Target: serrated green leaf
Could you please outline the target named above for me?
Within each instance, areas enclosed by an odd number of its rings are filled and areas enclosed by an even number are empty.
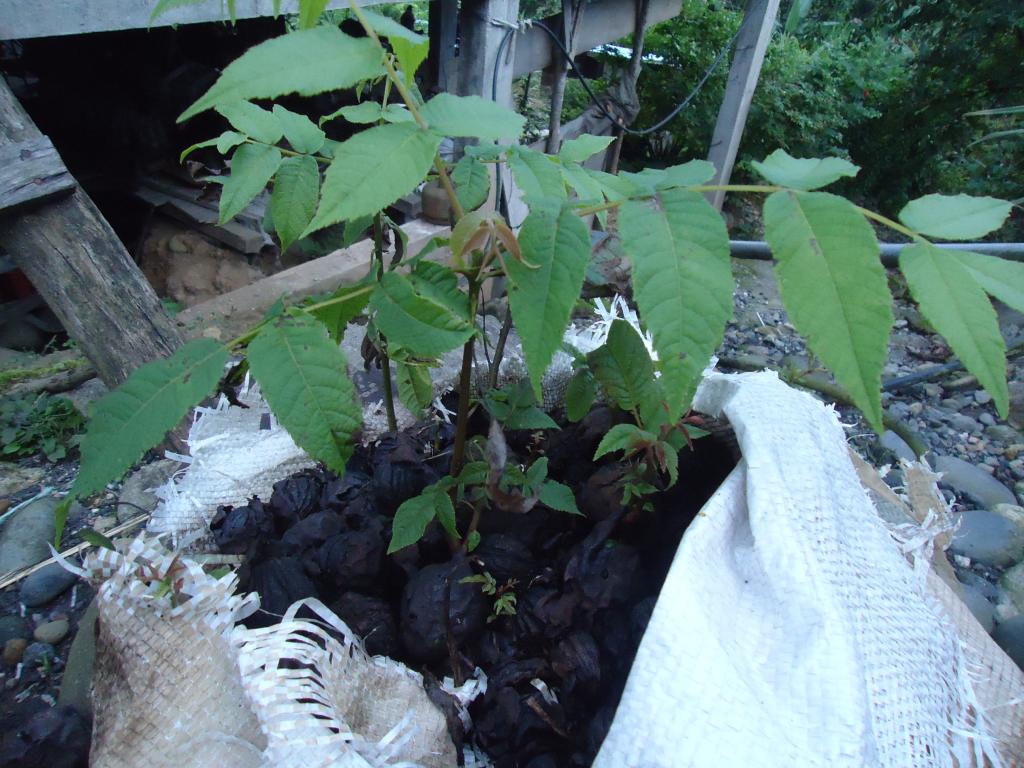
[[[435,500],[436,516],[442,527],[451,539],[457,541],[461,539],[461,537],[458,530],[454,507],[450,498],[447,493],[440,492],[435,494],[436,498]]]
[[[401,504],[395,514],[392,529],[392,538],[386,554],[391,554],[416,543],[422,538],[430,522],[438,516],[439,508],[446,500],[450,507],[451,502],[447,495],[428,487],[422,494],[407,500]]]
[[[151,13],[148,24],[152,24],[158,17],[171,10],[182,7],[199,4],[200,2],[204,2],[207,0],[159,0]]]
[[[693,160],[686,163],[670,167],[665,170],[665,176],[660,185],[663,188],[667,188],[683,186],[694,186],[704,184],[714,177],[716,171],[713,164],[704,160]]]
[[[405,76],[407,82],[411,81],[419,67],[425,59],[429,50],[429,39],[407,28],[400,23],[386,16],[380,15],[368,10],[362,12],[378,35],[388,38],[392,49],[399,61],[400,68]]]
[[[962,194],[951,196],[931,194],[909,202],[899,213],[899,218],[906,226],[928,236],[950,240],[967,240],[982,237],[1002,226],[1009,214],[1012,207],[1010,202],[990,197],[978,197]]]
[[[339,287],[329,298],[345,300],[313,310],[310,313],[326,326],[331,337],[335,342],[340,342],[347,324],[362,313],[368,304],[373,284],[372,278],[366,277],[356,283]]]
[[[379,103],[371,101],[366,101],[355,105],[345,106],[328,115],[322,117],[318,120],[320,126],[336,118],[341,117],[352,124],[373,124],[382,119],[382,111]]]
[[[490,173],[487,167],[469,155],[465,155],[455,166],[452,172],[452,179],[456,188],[456,195],[464,211],[472,211],[481,206],[487,199],[490,189]]]
[[[276,115],[250,102],[242,100],[217,105],[215,109],[220,114],[239,132],[257,141],[269,144],[274,144],[280,140],[283,134],[282,126]]]
[[[583,134],[573,139],[570,139],[564,142],[558,154],[563,163],[582,163],[595,154],[602,151],[615,140],[615,136],[598,136],[587,134]]]
[[[560,170],[564,180],[575,193],[579,203],[602,204],[606,198],[604,188],[600,182],[589,174],[579,163],[563,162]],[[603,227],[607,227],[607,210],[601,210],[595,214]]]
[[[116,551],[116,547],[108,537],[93,529],[85,529],[79,532],[79,536],[86,542],[95,547],[107,549],[112,551]]]
[[[568,486],[552,479],[542,484],[539,490],[539,498],[540,502],[551,509],[576,515],[581,515],[576,503],[575,497],[572,491]]]
[[[382,113],[382,118],[389,123],[415,123],[415,119],[410,112],[404,105],[394,104],[389,104]]]
[[[632,263],[634,294],[641,318],[652,335],[662,374],[661,384],[673,421],[688,408],[704,369],[722,340],[726,324],[733,311],[733,285],[728,234],[722,218],[701,194],[683,189],[662,190],[655,201],[626,201],[619,210],[619,230],[623,248]]]
[[[620,450],[624,451],[627,456],[644,445],[656,443],[657,439],[655,435],[642,429],[636,425],[627,423],[613,426],[604,436],[600,442],[593,458],[596,460],[608,453]]]
[[[536,398],[541,401],[543,376],[555,353],[559,349],[574,306],[580,294],[591,250],[589,233],[585,224],[571,209],[537,206],[529,213],[519,233],[519,240],[523,261],[507,258],[506,266],[509,284],[508,299],[515,325],[522,340],[523,352]]]
[[[584,172],[600,185],[607,200],[611,202],[625,199],[635,195],[640,192],[635,185],[624,178],[601,171],[585,168]]]
[[[162,440],[168,431],[176,427],[188,410],[213,391],[223,374],[228,358],[227,348],[211,339],[201,338],[186,343],[169,358],[148,363],[135,370],[126,381],[103,397],[93,405],[91,418],[81,445],[81,467],[72,490],[74,496],[81,497],[100,491],[109,483],[120,478],[144,453]]]
[[[440,137],[413,124],[390,124],[370,128],[342,143],[325,175],[319,209],[306,234],[338,222],[377,212],[413,190],[423,180],[433,161]]]
[[[409,277],[416,292],[451,310],[459,317],[469,322],[471,320],[468,296],[459,287],[457,274],[450,268],[444,265],[429,261],[420,260],[415,265]]]
[[[465,343],[474,333],[473,325],[460,313],[444,303],[417,291],[408,277],[395,272],[385,272],[370,299],[370,306],[376,314],[376,324],[389,340],[423,357],[437,357]]]
[[[636,173],[621,171],[618,178],[632,185],[637,192],[644,195],[651,195],[655,194],[656,190],[668,183],[667,173],[665,169],[646,168],[641,171]]]
[[[500,390],[491,390],[484,395],[484,405],[492,417],[508,429],[557,429],[558,425],[543,411],[538,406],[533,391],[528,382],[520,380]]]
[[[499,213],[488,211],[469,211],[453,227],[449,243],[450,248],[457,261],[465,254],[467,246],[485,223],[500,217]],[[482,248],[479,242],[475,247]]]
[[[587,355],[587,363],[593,375],[611,401],[624,411],[638,411],[642,425],[652,428],[664,420],[664,395],[655,378],[653,364],[641,337],[627,321],[615,320],[612,324],[606,343]]]
[[[217,150],[222,154],[227,154],[230,150],[246,141],[246,136],[240,132],[234,131],[225,131],[215,140]]]
[[[316,26],[327,5],[330,0],[300,0],[298,19],[300,29],[308,29]]]
[[[444,92],[435,96],[420,108],[421,115],[427,122],[431,129],[447,136],[464,137],[473,137],[496,140],[503,139],[518,139],[526,122],[524,118],[505,106],[478,96],[459,96]]]
[[[294,156],[283,159],[276,173],[270,204],[275,229],[280,237],[282,251],[286,250],[302,233],[312,218],[319,198],[320,178],[318,166],[315,160],[308,156]]]
[[[981,286],[973,279],[969,270],[957,259],[928,243],[917,243],[901,250],[899,264],[912,294],[925,318],[945,337],[953,351],[992,397],[1001,416],[1005,418],[1008,411],[1009,396],[1006,375],[1005,345],[995,311]]]
[[[548,477],[548,467],[549,461],[547,457],[540,457],[533,462],[526,472],[526,484],[531,488],[536,489]]]
[[[671,443],[664,441],[659,441],[657,448],[664,453],[665,465],[665,470],[669,477],[669,483],[668,487],[674,486],[678,480],[678,451]]]
[[[279,167],[282,157],[277,148],[260,144],[244,144],[237,149],[232,158],[230,175],[223,182],[219,206],[219,223],[224,224],[243,210],[256,196],[262,192]]]
[[[196,150],[213,146],[218,146],[219,138],[215,138],[193,144],[181,152],[179,159],[179,163],[183,163],[186,158]],[[241,138],[244,142],[244,137]]]
[[[882,431],[880,392],[882,368],[886,361],[888,340],[893,321],[890,293],[873,230],[848,200],[826,193],[775,192],[764,202],[765,238],[778,262],[776,269],[781,295],[792,323],[807,340],[809,348],[827,366],[876,430]]]
[[[248,99],[273,98],[290,93],[312,96],[327,91],[349,88],[361,81],[376,78],[384,73],[380,48],[370,38],[351,38],[335,27],[324,25],[274,38],[252,48],[228,66],[214,85],[178,118],[178,123],[217,105]]]
[[[368,228],[372,226],[374,217],[371,215],[367,215],[347,220],[344,225],[342,241],[344,247],[348,247],[360,240],[366,235]]]
[[[420,413],[432,403],[434,396],[433,387],[429,369],[425,366],[396,362],[396,378],[398,386],[399,396],[403,404],[413,413]]]
[[[345,465],[351,454],[353,437],[362,425],[362,413],[353,384],[348,377],[345,357],[322,324],[308,315],[298,314],[284,317],[264,328],[249,345],[248,356],[251,370],[274,414],[298,446],[339,474],[345,472]]]
[[[570,381],[566,391],[565,399],[566,415],[571,422],[578,422],[589,413],[597,394],[596,381],[588,369],[578,370]]]
[[[480,532],[474,530],[469,533],[466,540],[467,548],[467,552],[473,552],[479,545],[481,538]]]
[[[1024,312],[1024,263],[1010,261],[994,256],[980,254],[968,251],[944,250],[943,253],[958,260],[970,273],[977,283],[990,295],[998,299],[1019,312]]]
[[[546,199],[566,200],[567,196],[559,167],[544,154],[521,147],[513,147],[508,158],[508,164],[516,183],[527,202],[532,203]]]
[[[282,127],[284,136],[295,151],[306,154],[315,154],[322,148],[327,135],[307,117],[293,112],[275,104],[273,108],[273,114],[277,119]]]
[[[751,164],[759,174],[773,184],[800,190],[813,190],[830,184],[843,177],[855,177],[859,171],[859,167],[840,158],[794,158],[782,149],[777,149],[761,162],[755,161]]]

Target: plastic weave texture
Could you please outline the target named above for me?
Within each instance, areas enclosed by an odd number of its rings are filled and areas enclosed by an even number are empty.
[[[695,409],[731,421],[743,458],[684,535],[634,662],[623,697],[594,768],[718,768],[722,766],[827,768],[933,768],[1007,765],[997,751],[973,688],[985,669],[970,664],[954,626],[877,515],[850,461],[843,431],[833,410],[782,383],[771,373],[708,376],[697,393]]]

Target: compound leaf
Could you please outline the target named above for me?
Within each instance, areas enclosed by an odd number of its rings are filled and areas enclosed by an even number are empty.
[[[931,194],[909,202],[900,212],[899,219],[909,227],[928,236],[950,240],[966,240],[982,237],[1002,226],[1009,214],[1012,206],[1010,202],[990,197],[978,197],[962,194],[951,196]]]
[[[169,358],[144,364],[134,371],[125,382],[95,403],[87,430],[81,444],[81,468],[72,489],[72,495],[80,497],[100,491],[110,482],[116,480],[179,423],[189,409],[213,391],[223,374],[228,358],[227,348],[211,339],[201,338],[186,343]]]
[[[843,177],[855,177],[860,170],[858,166],[840,158],[794,158],[782,149],[777,149],[762,162],[754,161],[752,164],[759,174],[773,184],[800,190],[813,190],[830,184]]]
[[[335,149],[333,160],[325,175],[320,206],[306,234],[338,222],[377,212],[413,190],[422,181],[433,161],[441,137],[408,123],[377,126],[364,131],[347,140]]]
[[[276,173],[270,204],[270,208],[274,226],[280,238],[282,251],[286,250],[302,233],[310,222],[315,211],[319,197],[320,181],[319,169],[315,160],[308,156],[292,156],[282,161]]]
[[[342,300],[330,305],[311,310],[311,314],[326,326],[331,337],[336,342],[340,342],[347,324],[363,312],[369,301],[373,280],[369,277],[365,277],[356,283],[340,286],[329,298]]]
[[[608,453],[619,450],[624,451],[628,455],[643,445],[656,443],[657,439],[655,435],[633,424],[626,423],[613,426],[604,436],[600,442],[593,458],[595,460]]]
[[[931,244],[917,243],[902,250],[899,259],[900,268],[915,299],[928,322],[947,339],[951,348],[991,395],[1001,416],[1006,417],[1009,399],[1006,376],[1005,344],[1001,334],[996,313],[982,287],[972,278],[971,273],[959,260]]]
[[[653,428],[661,419],[663,394],[655,378],[653,363],[640,335],[629,323],[623,320],[614,320],[605,344],[587,355],[588,366],[610,400],[624,411],[638,411],[643,425]]]
[[[873,230],[848,200],[826,193],[785,192],[772,193],[764,205],[766,239],[778,261],[776,271],[784,304],[795,327],[804,335],[812,352],[823,361],[875,429],[882,432],[880,390],[882,369],[887,356],[887,344],[893,320],[890,293]]]
[[[474,137],[484,139],[518,139],[526,122],[524,118],[505,106],[478,96],[459,96],[444,92],[430,99],[421,109],[422,116],[427,122],[430,128],[446,136],[465,137]]]
[[[605,149],[616,138],[612,136],[599,136],[587,134],[583,134],[573,139],[570,139],[564,142],[558,154],[563,163],[582,163],[595,154]]]
[[[465,155],[455,166],[452,172],[452,179],[456,188],[456,195],[464,211],[473,211],[485,202],[490,190],[490,173],[487,167],[469,155]]]
[[[409,278],[396,272],[385,272],[371,296],[370,304],[376,315],[375,323],[389,340],[424,357],[437,357],[467,341],[474,333],[473,325],[458,308],[453,308],[448,302],[438,299],[436,293],[417,289]]]
[[[586,368],[577,371],[567,386],[565,397],[565,406],[568,419],[572,422],[579,422],[590,410],[597,395],[596,383],[592,374]]]
[[[384,73],[381,49],[370,39],[349,37],[333,26],[323,25],[274,38],[254,47],[226,67],[216,83],[178,118],[178,123],[215,106],[241,100],[259,98],[273,98],[290,93],[312,96],[327,91],[349,88],[361,81],[374,78]]]
[[[998,299],[1019,312],[1024,312],[1024,264],[1003,259],[994,256],[965,251],[944,250],[943,254],[956,259],[967,269],[978,284],[990,295]]]
[[[522,192],[524,198],[531,203],[544,199],[558,199],[565,200],[567,196],[559,167],[545,154],[521,147],[512,147],[509,153],[508,162],[516,184]]]
[[[362,423],[362,413],[353,384],[347,375],[346,359],[323,325],[313,318],[301,313],[283,317],[263,329],[249,345],[248,358],[252,372],[275,415],[298,446],[336,472],[343,473],[352,451],[352,438]]]
[[[585,224],[571,209],[536,206],[527,217],[520,231],[519,240],[523,261],[508,257],[506,265],[509,282],[509,304],[516,327],[522,339],[524,355],[536,398],[541,401],[543,376],[555,352],[559,349],[574,306],[580,294],[591,250],[589,233]]]
[[[354,124],[373,124],[382,119],[381,105],[373,101],[366,101],[358,104],[342,107],[334,112],[320,118],[318,122],[320,126],[338,117],[342,117],[347,121]]]
[[[548,480],[539,487],[539,498],[540,502],[551,509],[577,515],[582,515],[577,506],[575,496],[569,486],[554,480]]]
[[[219,223],[224,224],[244,209],[256,196],[262,192],[279,167],[282,157],[277,148],[261,144],[244,144],[237,149],[232,157],[231,172],[223,183],[219,205]]]
[[[733,308],[733,286],[728,235],[721,217],[701,194],[683,189],[662,190],[654,201],[626,201],[620,209],[619,228],[623,248],[633,265],[634,296],[642,318],[653,339],[663,377],[661,383],[672,417],[678,416],[689,406],[703,371],[720,343]]]
[[[433,387],[429,369],[425,366],[396,362],[396,376],[400,401],[413,413],[421,413],[434,400]]]
[[[313,154],[319,151],[325,142],[326,134],[306,116],[293,112],[275,104],[273,108],[273,114],[279,122],[285,137],[297,153]]]
[[[431,485],[423,493],[404,502],[400,505],[394,517],[392,531],[392,538],[386,554],[391,554],[416,543],[422,538],[429,523],[436,517],[454,519],[454,511],[448,494]]]

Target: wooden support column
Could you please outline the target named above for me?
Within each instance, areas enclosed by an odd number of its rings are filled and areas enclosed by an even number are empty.
[[[447,92],[455,90],[456,66],[455,51],[457,36],[458,14],[458,0],[434,0],[428,4],[430,48],[429,70],[432,84],[438,92]]]
[[[708,159],[718,171],[710,184],[727,184],[730,178],[753,97],[779,8],[780,0],[748,0],[748,4],[738,37],[727,84],[709,151]],[[708,193],[708,198],[717,209],[721,210],[725,195],[723,191]]]
[[[122,382],[132,370],[144,362],[170,354],[182,343],[178,332],[153,290],[107,222],[84,191],[77,188],[62,198],[40,202],[27,210],[19,210],[0,217],[0,243],[26,275],[109,386]],[[42,135],[0,75],[0,149],[41,139]]]

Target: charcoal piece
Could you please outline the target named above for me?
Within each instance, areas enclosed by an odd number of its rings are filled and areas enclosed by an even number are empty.
[[[335,586],[344,589],[370,588],[379,580],[384,563],[386,547],[383,531],[383,523],[378,523],[365,526],[358,530],[344,530],[326,540],[318,549],[316,558],[321,577]]]
[[[492,759],[497,763],[516,747],[512,741],[516,733],[521,712],[520,695],[514,688],[508,687],[499,688],[489,681],[487,693],[471,710],[476,738]]]
[[[548,663],[542,658],[532,658],[523,660],[511,660],[490,672],[489,677],[489,685],[493,685],[497,688],[508,686],[514,686],[526,683],[535,678],[544,676],[548,670]]]
[[[640,563],[639,553],[630,545],[609,541],[609,536],[617,523],[619,514],[593,527],[590,534],[576,547],[565,569],[565,580],[582,599],[580,607],[589,612],[606,608],[614,603],[619,604],[630,601]]]
[[[489,573],[501,584],[513,578],[521,582],[536,570],[537,565],[529,549],[519,540],[508,535],[494,534],[484,538],[472,554],[473,559],[480,564],[481,569]]]
[[[319,509],[322,483],[319,479],[309,474],[299,474],[280,481],[274,485],[269,505],[273,513],[279,533],[283,533],[294,524],[312,514]]]
[[[593,636],[586,632],[574,632],[559,642],[551,652],[551,670],[562,680],[563,701],[570,712],[576,715],[589,706],[591,698],[597,694],[601,679],[601,661],[598,645]]]
[[[614,516],[622,508],[623,484],[627,469],[623,463],[611,463],[598,468],[583,484],[577,497],[580,510],[589,519],[595,522],[601,522]]]
[[[248,578],[240,591],[256,591],[260,597],[260,609],[244,622],[250,628],[267,626],[277,623],[280,617],[293,602],[308,597],[318,597],[316,587],[306,574],[301,561],[294,557],[279,557],[251,563],[248,569]]]
[[[372,460],[373,478],[372,484],[375,495],[381,502],[396,509],[402,502],[419,494],[424,488],[437,480],[439,476],[432,466],[424,463],[424,455],[421,445],[407,433],[387,434],[380,442],[374,452]]]
[[[345,592],[328,606],[363,640],[365,649],[372,655],[394,656],[398,654],[400,648],[396,621],[391,606],[383,600],[354,592]]]
[[[288,529],[282,538],[282,543],[291,554],[299,554],[311,548],[317,547],[333,536],[341,532],[342,526],[342,520],[335,512],[323,511],[314,513],[296,523]]]
[[[462,583],[462,579],[474,575],[464,558],[446,563],[426,566],[409,580],[403,591],[399,612],[402,643],[408,655],[415,660],[428,662],[440,660],[448,654],[448,636],[449,630],[457,647],[469,643],[483,630],[491,605],[477,583]]]
[[[561,768],[561,764],[554,755],[547,753],[533,758],[526,764],[525,768]]]
[[[630,620],[631,608],[627,606],[617,606],[597,613],[592,628],[592,633],[600,648],[605,667],[610,674],[627,673],[638,645],[639,639],[632,630]]]
[[[517,611],[511,622],[514,637],[518,640],[537,639],[555,639],[563,635],[572,628],[577,607],[580,602],[580,597],[573,594],[564,594],[552,587],[535,586],[518,596]]]
[[[343,476],[329,479],[324,485],[320,501],[321,507],[341,512],[355,501],[365,499],[372,499],[371,475],[367,472],[351,468],[346,470]]]
[[[634,643],[638,646],[646,629],[649,622],[657,601],[657,596],[651,596],[641,601],[634,606],[630,613],[630,626]]]
[[[481,636],[475,646],[475,652],[472,656],[478,664],[486,670],[490,670],[505,663],[510,659],[518,657],[518,646],[508,634],[488,629]]]
[[[618,703],[618,696],[616,701],[610,704],[603,705],[592,718],[586,728],[584,735],[584,745],[591,762],[599,751],[610,729]]]
[[[221,553],[234,554],[250,553],[264,541],[274,535],[274,521],[270,512],[260,500],[254,496],[247,505],[239,507],[221,507],[211,523],[216,545]]]
[[[71,707],[45,708],[29,716],[20,715],[20,722],[12,723],[8,722],[0,739],[0,764],[9,768],[85,768],[88,764],[90,741],[90,730],[84,719]]]

